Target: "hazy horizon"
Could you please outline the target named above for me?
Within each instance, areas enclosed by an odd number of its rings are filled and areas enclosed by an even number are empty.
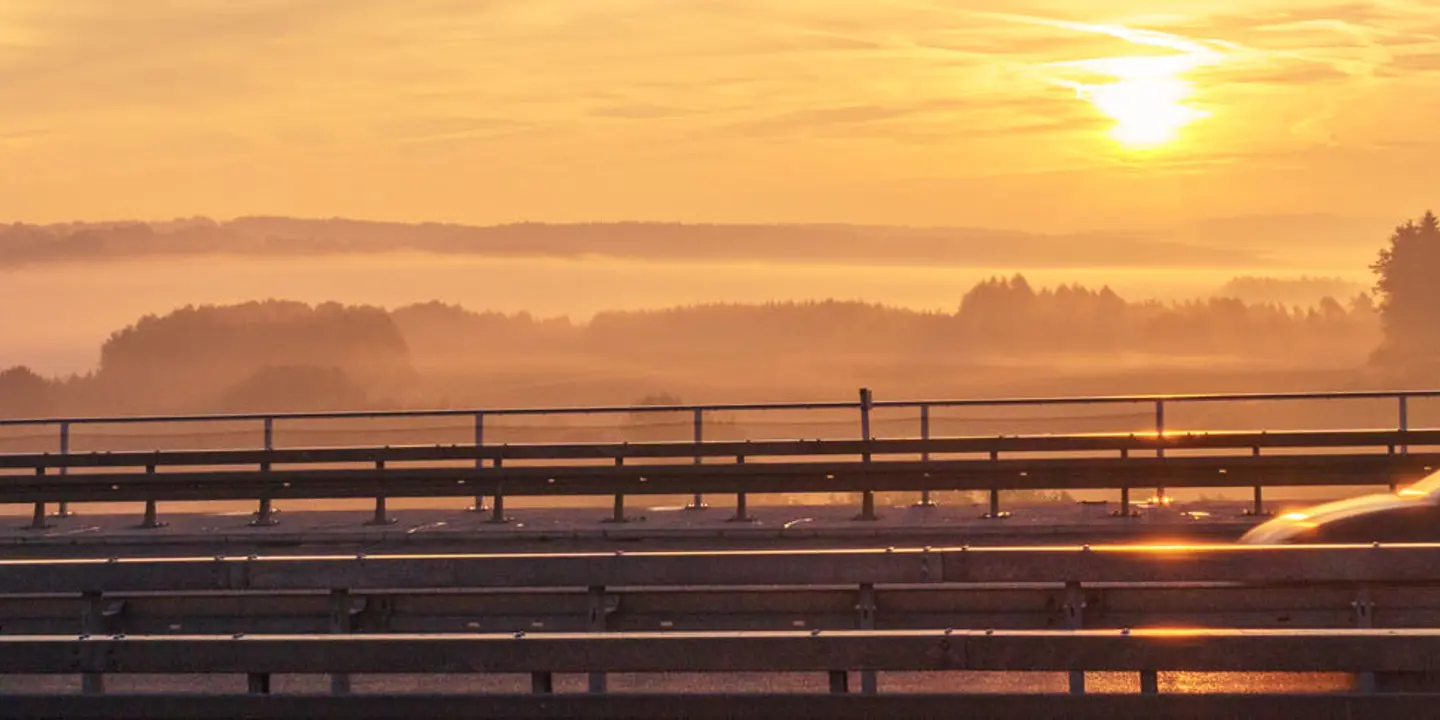
[[[1349,362],[1358,374],[1381,342],[1374,308],[1352,309],[1350,300],[1376,286],[1370,267],[1397,225],[1431,207],[1440,178],[1440,149],[1428,119],[1440,115],[1440,25],[1425,2],[1389,0],[1356,3],[1218,0],[1207,4],[986,0],[961,8],[933,2],[621,0],[598,4],[568,0],[388,3],[372,0],[55,2],[14,0],[0,8],[0,72],[7,108],[0,122],[0,297],[0,368],[23,364],[51,377],[94,370],[109,334],[180,307],[278,299],[395,309],[427,302],[585,322],[603,312],[837,299],[950,315],[954,326],[908,330],[897,346],[921,353],[932,332],[948,343],[990,342],[986,322],[956,319],[961,300],[985,278],[1023,273],[1037,289],[1075,284],[1118,292],[1126,308],[1057,322],[1054,332],[1090,327],[1074,354],[1013,363],[1005,382],[1043,382],[1103,366],[1120,383],[1148,357],[1159,368],[1222,372],[1237,352],[1256,374],[1278,362],[1318,370]],[[904,376],[902,357],[874,366],[859,340],[845,366],[809,377],[810,352],[794,349],[745,371],[766,391],[790,392],[766,373],[837,386],[867,373],[946,383],[951,364]],[[595,371],[644,374],[683,324],[634,330],[638,356],[601,358]],[[1197,337],[1172,336],[1161,304],[1219,297],[1310,307],[1310,314],[1213,303],[1186,320]],[[1277,332],[1300,343],[1290,357],[1274,358]],[[718,337],[744,345],[746,334],[728,326]],[[844,317],[830,317],[826,332],[845,335]],[[677,376],[699,371],[672,357]],[[504,359],[522,371],[530,356]]]

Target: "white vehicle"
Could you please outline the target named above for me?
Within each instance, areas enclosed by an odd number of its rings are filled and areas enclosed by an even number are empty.
[[[1238,540],[1244,544],[1337,543],[1401,542],[1440,542],[1440,471],[1416,483],[1392,493],[1373,494],[1319,505],[1302,511],[1287,513],[1253,528]]]

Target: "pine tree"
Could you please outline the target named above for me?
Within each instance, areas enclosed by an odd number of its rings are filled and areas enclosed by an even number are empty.
[[[1377,276],[1376,292],[1380,299],[1379,307],[1384,333],[1384,341],[1375,358],[1380,364],[1398,368],[1430,367],[1440,364],[1440,221],[1433,212],[1428,212],[1417,222],[1409,221],[1395,229],[1388,247],[1381,250],[1377,261],[1371,268]]]

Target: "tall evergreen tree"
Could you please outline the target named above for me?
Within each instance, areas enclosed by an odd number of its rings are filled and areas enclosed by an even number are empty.
[[[1440,219],[1432,212],[1427,212],[1418,222],[1409,221],[1395,229],[1388,247],[1381,250],[1377,261],[1371,268],[1377,276],[1376,290],[1381,302],[1379,307],[1384,331],[1384,342],[1375,357],[1381,364],[1401,368],[1440,368]]]

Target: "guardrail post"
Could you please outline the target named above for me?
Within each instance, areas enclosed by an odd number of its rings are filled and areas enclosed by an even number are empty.
[[[922,441],[928,441],[930,437],[930,405],[920,405],[920,433]],[[922,489],[920,501],[914,507],[927,508],[936,507],[936,503],[932,501],[929,487]],[[927,450],[921,454],[921,462],[929,462],[931,453]]]
[[[497,486],[492,505],[492,515],[486,522],[490,524],[507,524],[513,520],[505,514],[503,487]]]
[[[1065,599],[1064,608],[1066,616],[1066,625],[1068,629],[1078,630],[1083,628],[1083,614],[1086,606],[1082,588],[1080,583],[1076,581],[1068,581],[1065,585]],[[1069,693],[1074,694],[1086,694],[1086,679],[1084,670],[1074,670],[1069,673]]]
[[[46,503],[42,501],[34,503],[32,521],[26,528],[30,530],[43,530],[52,527],[46,520]],[[47,474],[44,466],[36,468],[36,477],[43,477]]]
[[[613,513],[611,517],[604,520],[603,522],[612,523],[627,523],[631,520],[625,515],[624,504],[624,495],[620,493],[615,493],[613,500]]]
[[[694,465],[703,465],[704,457],[700,454],[704,436],[703,431],[704,411],[697,407],[693,412],[693,440],[696,446],[696,454],[694,458]],[[695,493],[691,503],[684,509],[693,511],[707,509],[708,505],[704,501],[702,493]]]
[[[63,421],[60,425],[60,454],[68,457],[70,449],[70,423]],[[53,517],[61,519],[72,517],[75,514],[70,510],[68,501],[60,500],[57,505],[57,509]],[[62,465],[59,470],[59,473],[62,477],[68,475],[68,465]]]
[[[845,670],[833,670],[829,672],[829,680],[830,692],[833,694],[847,694],[850,692],[849,683],[849,673]]]
[[[507,524],[513,520],[505,514],[503,485],[497,484],[494,496],[493,508],[491,517],[487,522],[490,524]],[[492,466],[497,470],[503,467],[503,447],[497,453]]]
[[[474,444],[476,451],[475,467],[477,471],[484,469],[484,461],[481,455],[481,451],[484,446],[484,413],[478,411],[474,416],[473,430],[474,434]],[[474,503],[468,510],[472,512],[485,512],[484,496],[477,493],[474,497]],[[503,509],[496,517],[492,517],[491,522],[496,522],[498,518],[503,518]],[[497,496],[497,505],[501,502]],[[495,465],[498,469],[498,460]],[[502,523],[506,520],[498,520]]]
[[[153,499],[148,499],[145,503],[144,516],[141,523],[138,527],[140,529],[156,529],[164,527],[169,524],[158,520],[158,503]],[[157,466],[153,464],[146,466],[146,471],[147,475],[152,475],[156,472]]]
[[[872,439],[870,418],[873,401],[873,395],[868,388],[860,388],[861,438],[865,445],[866,451],[862,453],[862,461],[867,467],[871,460],[871,454],[868,450],[869,443]],[[862,493],[862,506],[861,513],[854,519],[862,521],[874,521],[879,519],[875,513],[873,490],[866,489]]]
[[[1116,514],[1120,518],[1129,518],[1134,517],[1131,507],[1130,498],[1130,488],[1123,486],[1120,490],[1120,507]]]
[[[1356,598],[1352,603],[1352,608],[1356,629],[1370,629],[1374,627],[1373,618],[1374,603],[1371,599],[1368,585],[1361,584],[1357,590]],[[1371,694],[1376,692],[1376,677],[1374,672],[1362,672],[1357,674],[1356,679],[1357,690],[1365,694]]]
[[[553,673],[545,671],[537,671],[531,673],[532,689],[532,693],[537,694],[554,694]]]
[[[858,630],[875,630],[876,605],[875,590],[873,583],[864,583],[859,586],[857,607],[858,615]],[[875,670],[864,669],[860,670],[861,694],[876,694],[878,690],[878,678]]]
[[[375,506],[373,518],[365,524],[372,526],[383,526],[393,524],[397,522],[396,518],[388,516],[387,509],[387,500],[384,490],[385,481],[383,474],[386,465],[384,460],[376,460],[375,465],[377,472],[381,474],[379,481],[379,489],[375,498]]]
[[[256,514],[250,525],[256,527],[272,526],[278,523],[273,516],[276,512],[269,497],[263,495],[259,501],[259,506]],[[271,469],[271,463],[268,458],[268,454],[274,449],[274,417],[265,417],[263,421],[263,437],[264,449],[267,454],[267,459],[261,463],[261,473],[269,473]]]
[[[589,611],[587,629],[591,632],[603,633],[607,631],[608,619],[605,609],[605,588],[601,586],[590,586],[588,590]],[[605,693],[607,689],[606,673],[592,672],[588,676],[588,693]]]
[[[1154,670],[1142,670],[1140,673],[1140,690],[1141,694],[1158,694],[1158,671]]]
[[[330,603],[329,631],[333,634],[348,634],[351,630],[350,601],[350,593],[346,588],[331,589]],[[351,679],[348,674],[338,673],[331,675],[331,693],[338,695],[351,693]]]
[[[988,511],[981,517],[984,519],[1002,519],[1010,516],[1011,513],[1001,510],[1000,499],[1000,490],[993,488],[988,491]]]
[[[156,529],[164,527],[169,524],[158,520],[158,513],[157,502],[152,499],[146,501],[144,512],[144,516],[141,523],[138,527],[141,529]]]
[[[1407,433],[1409,429],[1408,414],[1408,396],[1402,394],[1398,396],[1399,426],[1403,438],[1403,433]],[[1401,445],[1400,450],[1401,454],[1408,454],[1408,443]]]
[[[624,493],[615,493],[613,501],[613,515],[601,522],[612,523],[627,523],[631,521],[625,514],[624,507]],[[624,456],[615,458],[615,466],[620,467],[624,465]]]
[[[104,608],[104,600],[102,592],[88,591],[83,594],[84,605],[83,609],[82,624],[83,632],[88,635],[102,635],[105,631]],[[97,673],[87,673],[82,675],[82,694],[102,694],[105,690],[104,675]]]
[[[247,673],[247,691],[251,694],[263,694],[267,695],[271,693],[271,674],[263,672]]]
[[[1165,454],[1163,443],[1165,432],[1165,404],[1164,400],[1156,400],[1155,405],[1155,427],[1158,447],[1156,453],[1157,458],[1163,458]],[[1157,506],[1163,507],[1165,503],[1166,493],[1166,487],[1157,487],[1156,498]]]
[[[747,498],[747,494],[743,492],[736,493],[736,508],[735,515],[728,520],[731,522],[752,522],[753,518],[748,515]],[[736,465],[745,465],[745,455],[739,455],[736,459]]]

